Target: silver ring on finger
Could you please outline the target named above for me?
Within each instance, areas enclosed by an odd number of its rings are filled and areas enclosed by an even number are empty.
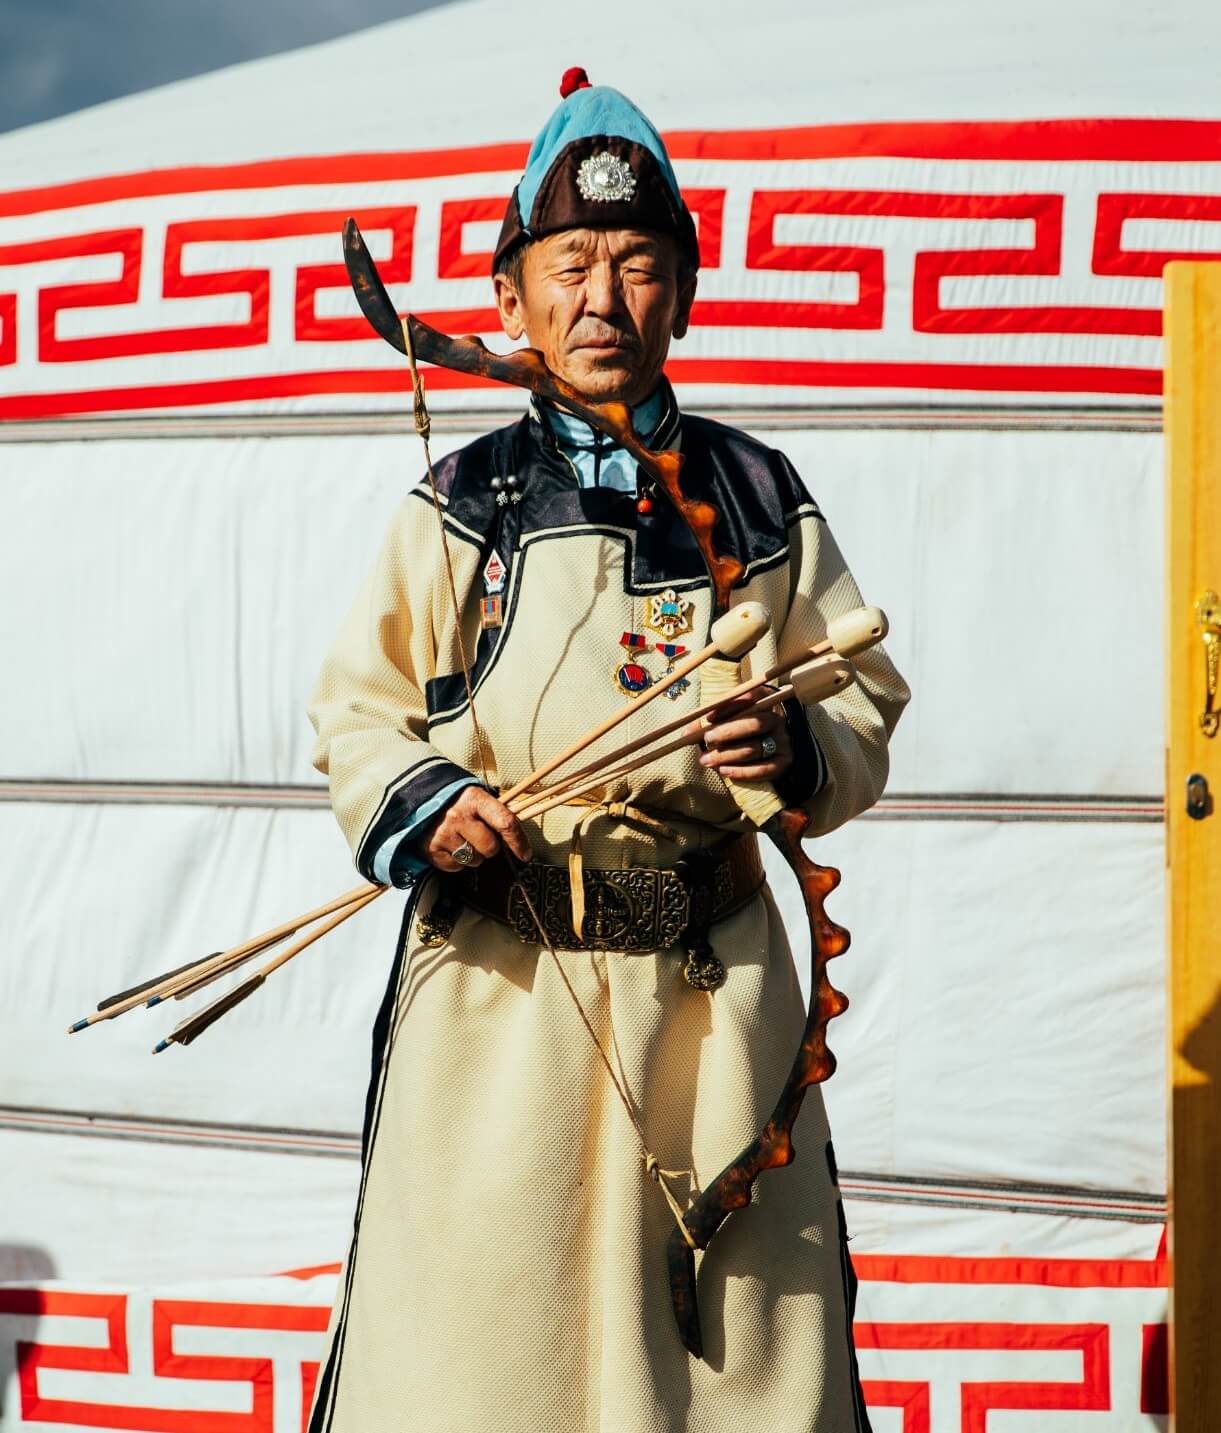
[[[761,738],[760,743],[761,752],[764,757],[770,759],[776,755],[778,748],[778,743],[771,735],[766,735]]]
[[[474,865],[478,859],[474,848],[470,841],[464,841],[462,845],[450,853],[452,859],[460,865],[466,867]]]

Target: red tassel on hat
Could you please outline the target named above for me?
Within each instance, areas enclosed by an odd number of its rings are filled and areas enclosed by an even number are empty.
[[[590,82],[586,70],[581,67],[571,67],[565,71],[561,79],[560,92],[562,98],[566,98],[579,89],[590,87]]]

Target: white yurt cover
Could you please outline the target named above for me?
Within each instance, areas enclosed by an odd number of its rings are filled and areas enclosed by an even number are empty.
[[[403,364],[360,319],[340,263],[338,232],[349,213],[359,220],[399,302],[448,330],[495,336],[486,260],[505,200],[570,63],[628,91],[662,126],[699,225],[703,265],[692,331],[669,365],[684,404],[735,420],[791,455],[828,516],[868,597],[892,613],[892,651],[917,693],[895,741],[891,788],[878,809],[817,848],[845,874],[833,911],[855,934],[837,977],[853,1007],[831,1030],[841,1069],[827,1089],[863,1288],[856,1339],[878,1433],[1121,1433],[1165,1427],[1164,1111],[1162,882],[1160,272],[1168,258],[1221,252],[1221,117],[1217,116],[1218,22],[1211,4],[934,4],[617,5],[612,17],[546,0],[469,0],[314,48],[152,91],[0,138],[0,574],[0,751],[0,1428],[300,1429],[351,1215],[370,1022],[391,953],[398,897],[387,898],[297,962],[191,1050],[147,1055],[181,1011],[141,1013],[68,1041],[63,1028],[108,992],[269,926],[354,884],[346,852],[311,764],[304,700],[327,643],[421,457],[406,425]],[[429,375],[440,453],[521,408],[520,394]]]

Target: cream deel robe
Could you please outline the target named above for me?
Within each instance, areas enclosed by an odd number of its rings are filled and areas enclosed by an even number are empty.
[[[759,1181],[754,1204],[730,1219],[699,1263],[706,1363],[689,1357],[673,1323],[663,1251],[673,1218],[642,1167],[640,1142],[547,952],[468,908],[440,949],[417,944],[410,912],[375,1035],[361,1195],[311,1422],[313,1433],[473,1433],[738,1433],[746,1420],[773,1433],[845,1433],[866,1427],[850,1341],[849,1268],[823,1099],[811,1088],[795,1131],[796,1163]],[[692,651],[703,645],[712,617],[710,586],[684,528],[669,510],[641,519],[629,495],[577,489],[571,471],[533,418],[444,459],[437,472],[491,782],[503,789],[630,701],[612,680],[625,631],[648,635],[649,600],[669,588],[692,607],[690,632],[672,638]],[[806,1016],[784,929],[767,889],[712,931],[729,980],[711,997],[682,981],[682,953],[561,952],[560,958],[600,1039],[619,1064],[651,1147],[681,1200],[713,1178],[763,1126],[788,1072]],[[310,709],[336,815],[366,875],[378,846],[424,800],[479,764],[435,516],[424,484],[403,500],[378,558],[326,660]],[[708,420],[683,417],[684,484],[724,506],[716,540],[749,563],[733,601],[762,601],[774,622],[744,667],[759,670],[820,640],[830,618],[860,604],[860,594],[820,513],[782,456]],[[881,648],[858,659],[859,684],[806,714],[816,743],[800,742],[813,833],[831,830],[877,801],[888,773],[887,744],[908,692]],[[674,841],[607,817],[596,820],[583,841],[586,867],[666,866],[737,813],[723,782],[688,748],[627,777],[613,794],[666,819]],[[639,709],[581,760],[581,765],[700,702],[698,679],[673,703],[664,696]],[[537,859],[563,864],[581,808],[564,806],[527,825]],[[481,633],[478,607],[491,546],[508,568],[502,627]],[[499,507],[490,496],[489,477],[512,466],[524,500]],[[657,675],[667,662],[653,651],[640,658]]]

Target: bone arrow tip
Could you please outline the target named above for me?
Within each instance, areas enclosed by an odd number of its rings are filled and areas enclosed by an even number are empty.
[[[733,608],[712,624],[709,637],[723,656],[733,659],[740,658],[752,649],[771,626],[771,617],[767,608],[758,602],[745,602]]]
[[[153,1048],[152,1053],[155,1055],[160,1053],[169,1048],[172,1042],[168,1039],[162,1039]]]
[[[77,1033],[89,1027],[89,1019],[86,1017],[77,1021],[68,1027],[67,1034],[72,1034]]]
[[[846,657],[853,656],[875,645],[888,635],[889,627],[888,619],[882,609],[872,606],[862,606],[832,619],[828,624],[827,637],[837,652]]]

